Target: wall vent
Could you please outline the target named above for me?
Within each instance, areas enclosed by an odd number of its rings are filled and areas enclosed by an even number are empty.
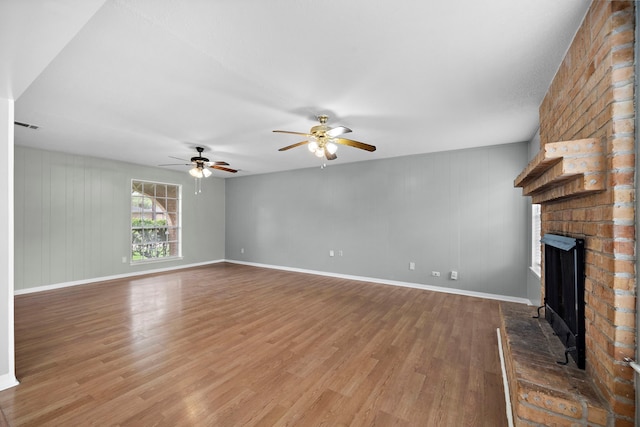
[[[35,130],[39,129],[39,126],[37,125],[26,123],[22,122],[14,121],[14,124],[20,126]]]

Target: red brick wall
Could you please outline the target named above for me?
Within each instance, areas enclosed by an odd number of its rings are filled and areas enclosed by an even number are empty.
[[[588,372],[616,415],[616,425],[633,425],[634,401],[633,372],[622,360],[625,356],[634,357],[635,339],[635,235],[634,68],[634,3],[630,1],[596,1],[592,5],[540,107],[540,136],[542,145],[550,142],[598,137],[605,146],[607,165],[607,186],[604,192],[574,199],[545,203],[542,207],[542,231],[584,238],[586,242],[586,279],[585,283],[587,363]]]

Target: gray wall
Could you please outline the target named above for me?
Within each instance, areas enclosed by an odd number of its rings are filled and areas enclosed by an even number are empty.
[[[15,146],[15,291],[41,286],[78,281],[224,259],[225,237],[225,181],[220,178],[210,177],[202,182],[203,192],[197,197],[194,193],[194,180],[187,173],[74,155],[39,150]],[[128,262],[130,255],[130,179],[138,179],[183,185],[182,216],[183,239],[182,246],[183,259],[179,260],[131,266]],[[122,263],[122,257],[127,257],[127,263]]]
[[[514,179],[527,164],[528,143],[517,143],[481,148],[378,160],[277,173],[226,179],[226,259],[454,288],[522,298],[527,298],[526,274],[528,262],[527,200],[513,185]],[[450,280],[447,273],[452,270],[459,271],[459,281]],[[409,261],[417,263],[414,272],[408,269]],[[442,272],[439,278],[429,275],[433,270]],[[330,249],[335,251],[335,257],[328,256]]]

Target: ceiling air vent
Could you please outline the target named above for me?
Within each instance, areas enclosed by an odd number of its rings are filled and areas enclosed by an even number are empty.
[[[35,130],[39,129],[39,126],[37,125],[26,123],[22,122],[14,121],[14,124],[20,126]]]

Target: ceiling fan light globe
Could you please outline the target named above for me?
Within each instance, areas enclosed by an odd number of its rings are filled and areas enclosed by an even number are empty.
[[[212,175],[212,172],[208,169],[202,169],[202,173],[204,176],[206,178]]]
[[[309,144],[308,143],[308,148],[310,152],[316,152],[318,148],[318,144],[315,140],[311,140]]]
[[[326,144],[326,148],[329,153],[331,154],[335,154],[337,151],[337,145],[331,142],[330,142]]]
[[[323,151],[321,148],[318,148],[315,152],[314,154],[318,157],[320,158],[324,156],[324,152]]]
[[[193,167],[189,172],[190,175],[196,178],[202,178],[203,176],[202,170],[200,168],[196,167]]]

